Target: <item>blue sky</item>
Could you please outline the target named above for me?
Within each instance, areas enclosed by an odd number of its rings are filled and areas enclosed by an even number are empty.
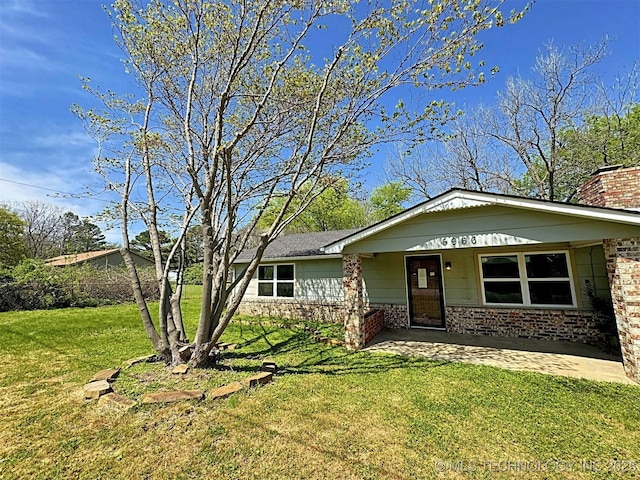
[[[58,204],[82,216],[97,214],[106,203],[98,198],[88,199],[56,198],[54,192],[79,193],[93,180],[91,159],[95,152],[95,145],[69,110],[71,104],[89,105],[90,99],[80,86],[78,75],[90,77],[93,84],[121,92],[132,90],[131,80],[124,74],[121,61],[122,55],[114,42],[109,19],[101,6],[105,2],[98,0],[0,0],[0,203],[35,199]],[[490,105],[508,77],[521,73],[525,75],[545,42],[552,41],[558,46],[582,42],[595,43],[606,33],[612,37],[609,56],[600,68],[607,79],[627,70],[640,56],[640,0],[537,0],[528,14],[516,25],[490,31],[483,35],[485,46],[482,55],[488,65],[499,65],[500,73],[482,87],[462,90],[448,97],[460,107],[472,106],[480,102]],[[384,153],[375,158],[368,173],[367,186],[374,186],[383,180],[380,174]],[[522,7],[524,0],[509,0],[506,9]]]

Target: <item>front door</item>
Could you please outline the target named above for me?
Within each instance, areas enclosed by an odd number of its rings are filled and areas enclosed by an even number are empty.
[[[410,326],[421,327],[441,328],[445,327],[444,316],[443,287],[440,257],[436,255],[424,256],[406,257],[406,263],[408,298],[410,322]]]

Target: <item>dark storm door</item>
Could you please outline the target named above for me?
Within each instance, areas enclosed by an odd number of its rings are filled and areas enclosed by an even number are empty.
[[[408,301],[410,321],[410,326],[421,327],[443,328],[445,326],[444,315],[443,288],[442,275],[440,257],[436,255],[429,256],[407,257],[406,262]]]

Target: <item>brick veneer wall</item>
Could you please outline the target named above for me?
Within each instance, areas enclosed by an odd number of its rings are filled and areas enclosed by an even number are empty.
[[[578,189],[579,202],[583,204],[602,207],[635,209],[640,207],[640,167],[621,168],[611,167],[616,169],[598,171],[593,177]]]
[[[597,343],[606,341],[601,326],[610,320],[591,310],[559,309],[510,308],[469,307],[446,306],[446,331],[457,333],[516,337],[540,339],[570,341],[584,343]]]
[[[568,341],[583,343],[601,343],[606,341],[603,325],[611,320],[591,310],[518,308],[502,308],[458,306],[446,306],[446,331],[457,333]],[[266,299],[244,299],[239,309],[239,314],[297,319],[308,319],[322,322],[343,323],[348,314],[348,309],[341,303],[326,303],[315,301],[303,301],[280,298],[276,300]],[[369,312],[364,318],[361,328],[364,344],[368,343],[384,328],[409,328],[407,306],[394,304],[370,304],[365,307]],[[640,324],[635,336],[640,340]],[[631,338],[629,333],[625,338]]]
[[[603,246],[607,262],[607,270],[611,287],[611,291],[624,366],[626,374],[635,381],[640,383],[640,238],[605,240]]]
[[[619,338],[625,371],[629,377],[640,383],[640,238],[604,239],[603,246],[607,262],[607,269]],[[640,167],[623,168],[611,167],[600,170],[586,183],[578,189],[580,203],[597,206],[612,208],[640,209]]]
[[[385,327],[385,314],[384,310],[370,310],[364,317],[364,343],[366,344],[373,340],[376,335]]]

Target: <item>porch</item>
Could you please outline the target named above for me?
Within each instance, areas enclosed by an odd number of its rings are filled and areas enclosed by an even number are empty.
[[[608,381],[629,384],[635,384],[625,373],[621,357],[605,353],[596,347],[580,343],[494,336],[470,335],[423,329],[384,329],[363,349],[367,351],[426,357],[432,359],[492,366],[508,369],[528,371],[601,381]]]

